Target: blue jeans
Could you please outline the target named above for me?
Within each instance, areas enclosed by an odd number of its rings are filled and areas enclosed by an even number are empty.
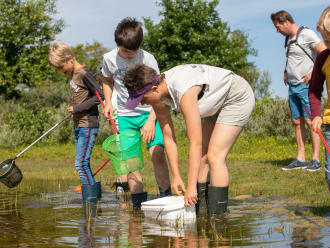
[[[93,147],[98,133],[98,128],[73,127],[74,131],[76,152],[75,166],[80,178],[82,184],[86,184],[93,185],[95,182],[92,172],[90,168],[90,159],[92,152]]]
[[[330,184],[330,155],[327,151],[327,149],[325,149],[325,179],[328,184]],[[326,124],[325,125],[325,134],[324,132],[325,139],[328,145],[330,146],[330,125]]]
[[[289,104],[291,113],[291,117],[292,119],[296,119],[302,117],[306,118],[304,119],[309,119],[304,107],[306,107],[309,112],[310,113],[311,113],[310,108],[308,96],[308,92],[309,84],[300,83],[297,85],[293,85],[289,84]]]

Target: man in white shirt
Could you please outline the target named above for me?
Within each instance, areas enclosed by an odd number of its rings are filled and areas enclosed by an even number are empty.
[[[305,27],[300,27],[296,25],[291,15],[286,11],[283,10],[276,13],[271,14],[271,19],[277,31],[286,37],[285,47],[287,59],[284,74],[284,83],[289,86],[289,102],[291,113],[292,122],[295,128],[298,153],[296,158],[288,165],[282,167],[282,170],[303,169],[310,171],[315,171],[320,169],[321,165],[319,160],[320,146],[320,139],[317,134],[311,130],[311,125],[311,121],[308,117],[306,111],[310,112],[310,107],[308,97],[308,89],[315,58],[322,51],[326,48],[324,44],[317,36],[314,31]],[[313,151],[313,157],[309,164],[306,163],[305,156],[305,144],[306,136],[305,121],[307,124],[311,131]]]

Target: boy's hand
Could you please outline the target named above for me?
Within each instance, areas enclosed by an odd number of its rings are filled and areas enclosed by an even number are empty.
[[[143,142],[145,143],[150,142],[154,139],[155,133],[155,120],[148,118],[146,122],[143,127],[142,127],[140,132],[142,137]]]
[[[198,199],[197,195],[197,191],[196,186],[192,186],[194,187],[188,187],[188,188],[184,196],[184,200],[185,206],[190,206],[196,204],[196,203]]]
[[[322,122],[322,118],[319,116],[317,116],[313,119],[312,124],[312,131],[316,132],[317,129],[321,129]]]
[[[70,113],[72,116],[74,114],[73,107],[71,106],[66,109],[68,113]]]
[[[176,176],[178,177],[173,177],[171,185],[172,192],[176,195],[182,195],[184,191],[185,193],[186,191],[185,186],[180,176]]]
[[[288,85],[288,79],[287,72],[284,72],[284,77],[283,78],[285,85]]]
[[[107,118],[108,118],[108,115],[109,113],[112,118],[113,114],[113,108],[112,104],[106,104],[103,110],[102,111],[103,115]]]

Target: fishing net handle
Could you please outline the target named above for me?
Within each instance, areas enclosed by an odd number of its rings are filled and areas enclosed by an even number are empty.
[[[114,129],[115,131],[115,133],[119,133],[118,129],[113,120],[110,114],[108,112],[107,114],[107,118],[108,118],[110,123]],[[95,91],[96,94],[100,102],[104,109],[105,106],[104,103],[102,99],[97,91]]]
[[[45,136],[53,130],[63,122],[67,119],[71,117],[71,114],[67,114],[69,115],[66,115],[64,119],[63,119],[57,123],[51,128],[42,135],[31,144],[22,151],[17,155],[16,156],[14,159],[14,160],[18,158],[20,156],[35,144]]]

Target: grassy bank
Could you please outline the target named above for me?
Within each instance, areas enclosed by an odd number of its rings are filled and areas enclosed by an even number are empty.
[[[286,199],[294,205],[309,207],[317,212],[325,212],[330,211],[330,195],[324,180],[324,169],[317,172],[309,172],[304,170],[286,171],[281,171],[281,166],[285,165],[291,161],[296,155],[296,147],[292,143],[276,141],[276,138],[269,137],[264,139],[247,137],[243,135],[235,145],[228,158],[228,167],[230,171],[231,178],[230,189],[230,199],[242,195],[262,195],[268,197],[278,197]],[[68,144],[68,145],[45,147],[34,147],[24,154],[21,158],[17,159],[17,164],[21,169],[24,175],[24,179],[20,185],[14,189],[8,189],[2,185],[0,187],[0,192],[13,192],[20,193],[64,191],[70,186],[79,184],[78,176],[74,168],[74,145]],[[153,173],[152,165],[149,158],[145,152],[145,158],[146,164],[143,171],[144,179],[144,184],[148,192],[153,193],[157,193],[157,188]],[[181,140],[179,145],[180,149],[180,169],[184,179],[186,180],[187,168],[187,140]],[[116,177],[113,172],[110,163],[97,176],[104,185],[110,185],[115,181]],[[92,160],[92,166],[94,170],[108,157],[98,144],[94,149]],[[14,150],[0,150],[1,155],[0,159],[10,158],[19,153],[22,148],[18,148]],[[306,152],[307,160],[311,160],[311,145],[307,144]],[[321,158],[322,165],[324,165],[324,155],[322,151]]]

